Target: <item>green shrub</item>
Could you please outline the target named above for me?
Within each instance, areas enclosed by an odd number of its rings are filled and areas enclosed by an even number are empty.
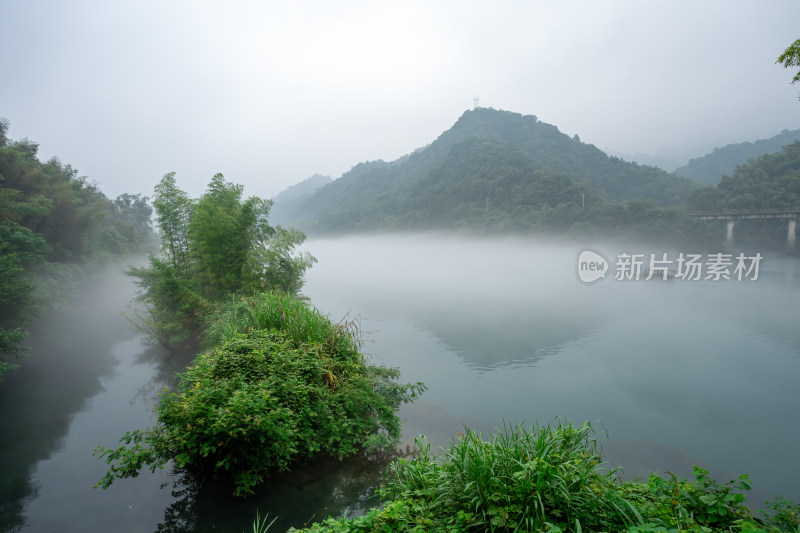
[[[800,532],[800,504],[787,500],[780,495],[773,500],[766,502],[769,512],[761,511],[765,523],[782,531],[791,532],[795,533]]]
[[[254,329],[246,333],[232,333],[215,348],[198,357],[190,368],[182,374],[177,391],[163,390],[156,427],[127,433],[122,440],[124,445],[112,450],[99,447],[95,454],[105,457],[109,470],[98,484],[106,488],[117,478],[136,476],[145,465],[154,471],[173,459],[175,466],[233,481],[236,495],[248,494],[272,472],[289,470],[292,465],[321,453],[343,458],[365,447],[388,445],[396,441],[400,434],[400,422],[395,412],[400,403],[409,401],[425,389],[422,384],[400,385],[393,380],[399,376],[398,370],[369,365],[354,348],[359,342],[351,338],[347,353],[329,349],[319,341],[300,341],[287,331],[276,329]],[[287,316],[299,309],[284,308]]]
[[[653,473],[646,484],[634,483],[626,484],[622,487],[629,499],[637,502],[650,523],[665,527],[678,529],[697,526],[727,530],[735,525],[737,521],[753,519],[746,505],[744,492],[750,490],[749,479],[747,474],[725,484],[721,484],[712,479],[707,470],[694,466],[695,482],[690,482],[672,475],[669,480]]]

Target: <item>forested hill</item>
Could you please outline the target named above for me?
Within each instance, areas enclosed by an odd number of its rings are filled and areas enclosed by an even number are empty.
[[[727,145],[721,148],[716,148],[710,153],[698,158],[692,159],[685,165],[675,170],[675,174],[692,178],[701,183],[716,185],[724,175],[730,175],[738,165],[747,163],[749,159],[772,153],[779,152],[784,147],[800,139],[800,130],[785,130],[774,137],[753,142],[745,142]]]
[[[81,265],[100,262],[116,255],[140,251],[148,247],[155,239],[150,220],[152,210],[145,196],[124,194],[112,201],[73,168],[53,158],[44,163],[37,157],[38,145],[26,139],[13,141],[7,137],[9,122],[0,118],[0,381],[5,372],[17,365],[13,362],[22,349],[21,342],[26,335],[25,328],[35,317],[37,309],[48,304],[47,298],[67,287],[71,273],[81,270]]]
[[[697,211],[724,211],[794,209],[800,208],[800,141],[796,141],[776,153],[763,155],[749,160],[746,164],[738,165],[731,175],[724,175],[716,187],[710,187],[699,190],[691,197],[688,203],[690,209]]]
[[[679,205],[697,188],[692,180],[675,176],[655,167],[642,166],[609,156],[594,146],[562,133],[555,126],[541,122],[534,116],[479,107],[464,113],[455,124],[429,145],[392,162],[377,161],[358,164],[340,178],[293,202],[291,209],[285,209],[276,202],[277,222],[298,227],[311,233],[362,231],[379,229],[441,228],[480,225],[487,211],[510,219],[518,227],[519,217],[530,217],[536,212],[563,204],[589,202],[620,203],[630,199],[647,198],[662,206]]]

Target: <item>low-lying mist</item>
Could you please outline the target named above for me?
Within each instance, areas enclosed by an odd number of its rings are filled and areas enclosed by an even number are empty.
[[[389,366],[400,366],[404,380],[425,382],[431,388],[416,404],[404,410],[408,440],[421,431],[441,446],[466,425],[487,431],[506,422],[547,422],[557,416],[598,423],[610,433],[607,452],[633,476],[667,468],[689,474],[693,463],[724,473],[748,473],[767,495],[774,490],[798,497],[794,482],[783,475],[788,465],[800,466],[788,443],[800,439],[800,428],[784,424],[797,400],[796,382],[800,375],[800,338],[794,326],[794,299],[800,280],[796,260],[764,252],[757,279],[683,280],[615,280],[615,260],[620,253],[666,254],[673,259],[682,251],[654,245],[620,245],[612,243],[559,243],[552,240],[525,238],[474,238],[436,234],[359,236],[309,240],[304,247],[320,260],[308,273],[303,293],[332,318],[361,318],[366,351]],[[610,262],[604,278],[588,285],[578,278],[578,255],[589,247]],[[764,438],[769,441],[770,458],[763,456]]]

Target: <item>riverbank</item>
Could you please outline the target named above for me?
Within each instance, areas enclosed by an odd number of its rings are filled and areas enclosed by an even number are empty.
[[[328,519],[301,530],[289,529],[293,533],[352,532],[400,532],[523,531],[536,532],[627,531],[631,533],[692,531],[709,533],[738,531],[756,533],[796,532],[800,523],[800,505],[778,498],[768,504],[769,512],[756,513],[748,507],[746,495],[751,487],[747,474],[725,483],[714,480],[705,469],[694,466],[694,480],[653,474],[644,482],[622,482],[601,458],[591,425],[587,423],[577,427],[568,422],[558,421],[552,425],[504,427],[488,438],[468,429],[451,443],[438,460],[431,455],[430,446],[423,437],[418,438],[419,453],[414,459],[397,459],[389,466],[388,481],[379,489],[384,505],[356,518]]]

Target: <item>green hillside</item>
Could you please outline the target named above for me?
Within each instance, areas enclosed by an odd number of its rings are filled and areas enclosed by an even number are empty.
[[[786,130],[771,138],[748,142],[737,143],[728,145],[721,148],[716,148],[710,153],[698,158],[692,159],[685,165],[675,170],[675,174],[692,178],[701,183],[715,185],[720,182],[721,176],[731,174],[738,165],[747,163],[749,159],[772,153],[779,152],[783,147],[800,139],[800,130]]]
[[[294,203],[291,210],[284,209],[276,202],[283,223],[292,225],[310,233],[323,233],[418,228],[487,227],[487,216],[510,221],[512,226],[530,227],[533,219],[545,209],[570,204],[587,206],[602,203],[618,204],[632,199],[648,199],[662,207],[680,205],[697,188],[690,179],[675,176],[655,167],[642,166],[609,156],[594,146],[563,134],[555,126],[541,122],[534,116],[478,107],[464,113],[454,125],[429,145],[392,162],[376,161],[358,164],[340,178],[318,189],[302,201]]]
[[[699,189],[689,200],[690,209],[700,211],[715,210],[728,211],[782,209],[793,209],[800,208],[800,141],[796,141],[775,154],[768,154],[752,159],[748,163],[737,166],[732,174],[724,176],[716,187]]]

